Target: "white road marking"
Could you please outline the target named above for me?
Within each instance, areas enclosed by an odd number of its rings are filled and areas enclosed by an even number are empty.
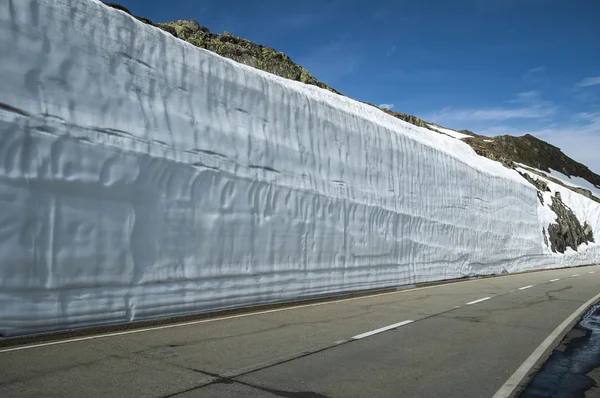
[[[560,278],[555,278],[557,279],[553,279],[548,282],[555,282],[560,280]]]
[[[371,336],[380,333],[393,329],[409,324],[415,322],[412,320],[408,320],[387,326],[374,330],[357,335],[351,338],[354,340],[356,340]]]
[[[466,303],[466,305],[471,305],[476,304],[490,299],[493,297],[487,297],[483,298]]]
[[[579,274],[576,274],[572,275],[572,277],[577,277],[581,275]]]
[[[594,271],[590,271],[589,274],[593,274],[596,272]]]
[[[600,299],[600,294],[598,294],[580,307],[556,328],[525,361],[506,382],[494,395],[492,398],[505,398],[510,397],[515,390],[546,351],[551,346],[562,338],[566,331],[570,330],[581,314]]]
[[[533,287],[536,285],[527,285],[529,286],[525,286],[518,289],[519,290],[525,290]]]

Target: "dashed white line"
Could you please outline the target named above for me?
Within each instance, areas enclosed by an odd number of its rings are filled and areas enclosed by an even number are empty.
[[[519,290],[525,290],[533,287],[536,285],[527,285],[529,286],[525,286],[518,289]]]
[[[409,324],[415,322],[412,320],[408,320],[387,326],[367,332],[352,337],[353,340],[356,340],[371,336],[380,333],[393,329]]]
[[[596,272],[594,271],[590,271],[589,274],[593,274]]]
[[[572,275],[572,277],[577,277],[581,275],[579,274],[576,274]]]
[[[466,305],[471,305],[475,304],[491,299],[491,297],[487,297],[483,298],[466,303]]]
[[[553,279],[548,282],[555,282],[560,280],[560,278],[555,278],[557,279]]]

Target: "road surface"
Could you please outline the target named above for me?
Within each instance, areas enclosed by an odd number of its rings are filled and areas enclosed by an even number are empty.
[[[186,322],[21,346],[0,347],[0,393],[1,397],[289,397],[492,397],[562,322],[600,293],[600,265],[487,278],[374,295]]]

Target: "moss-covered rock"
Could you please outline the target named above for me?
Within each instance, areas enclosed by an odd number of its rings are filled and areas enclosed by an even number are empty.
[[[529,182],[536,187],[539,191],[544,192],[550,192],[550,190],[547,183],[544,181],[540,179],[536,179],[531,176],[527,173],[523,173],[519,172],[520,175],[522,176]]]
[[[212,33],[208,28],[202,26],[194,20],[180,20],[172,22],[157,23],[156,26],[171,33],[175,36],[192,44],[236,61],[274,74],[289,79],[317,86],[335,93],[340,94],[338,91],[319,81],[304,68],[292,61],[289,56],[272,48],[260,45],[234,35],[228,32],[221,34]]]
[[[208,28],[201,26],[196,20],[180,20],[163,23],[154,23],[149,19],[136,16],[127,8],[119,4],[111,2],[103,2],[107,5],[125,12],[145,23],[155,26],[168,32],[174,36],[192,44],[236,61],[288,79],[298,81],[328,90],[337,94],[341,93],[312,76],[306,69],[292,61],[287,55],[272,48],[263,46],[241,38],[227,32],[220,34],[212,33]]]

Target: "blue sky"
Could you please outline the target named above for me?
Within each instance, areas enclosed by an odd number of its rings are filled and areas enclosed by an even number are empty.
[[[317,0],[292,1],[288,0],[203,1],[191,0],[119,0],[135,14],[147,17],[157,22],[193,18],[216,33],[226,31],[284,52],[322,81],[353,98],[378,104],[387,104],[395,110],[412,114],[447,127],[458,129],[465,128],[481,134],[533,134],[560,147],[570,156],[600,173],[600,0],[590,0]]]

